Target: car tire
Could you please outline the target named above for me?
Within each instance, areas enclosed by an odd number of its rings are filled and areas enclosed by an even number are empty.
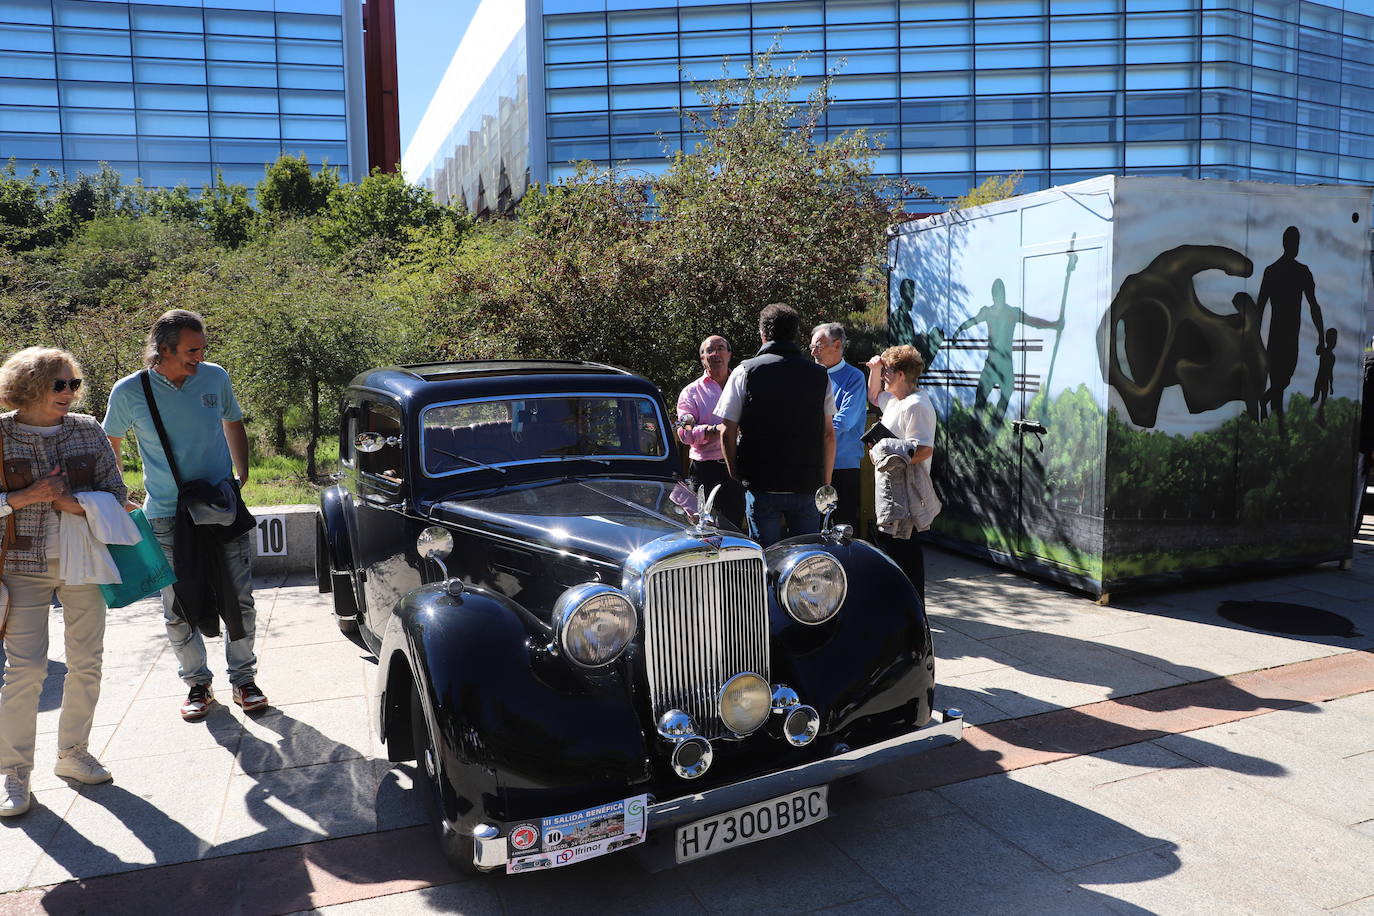
[[[415,761],[415,791],[419,792],[429,813],[441,852],[456,871],[467,874],[478,873],[474,863],[474,838],[460,832],[448,819],[443,799],[443,778],[438,755],[424,715],[422,703],[416,687],[412,685],[410,700],[410,721]]]

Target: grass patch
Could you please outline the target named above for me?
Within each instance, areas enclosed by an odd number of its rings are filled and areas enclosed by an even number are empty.
[[[248,506],[268,506],[290,504],[312,504],[318,501],[321,486],[309,480],[305,472],[305,457],[295,455],[262,455],[255,449],[250,458],[250,479],[243,491],[243,497]],[[317,469],[321,475],[327,475],[337,470],[337,439],[329,438],[321,441],[317,455]],[[129,469],[126,462],[123,478],[133,500],[142,504],[146,496],[141,469]]]

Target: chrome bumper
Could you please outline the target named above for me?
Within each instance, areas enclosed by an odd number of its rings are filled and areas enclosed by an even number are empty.
[[[651,832],[822,784],[962,740],[965,721],[960,710],[950,709],[944,712],[932,711],[932,723],[923,728],[879,743],[841,752],[827,758],[698,793],[660,802],[650,801],[647,830]],[[483,823],[474,834],[474,865],[483,871],[504,868],[507,860],[507,829]]]

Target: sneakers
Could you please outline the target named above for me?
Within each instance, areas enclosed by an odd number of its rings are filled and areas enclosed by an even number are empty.
[[[111,773],[89,752],[86,745],[78,745],[60,752],[54,771],[55,775],[91,785],[107,782],[112,779]]]
[[[27,775],[21,777],[12,773],[5,773],[3,783],[3,792],[0,792],[0,817],[10,817],[24,814],[30,809],[30,800],[29,781]]]
[[[232,692],[233,702],[240,706],[245,712],[254,712],[266,708],[270,705],[265,695],[252,680],[240,686],[234,687]]]
[[[180,716],[187,721],[196,721],[202,719],[208,714],[210,706],[216,703],[209,684],[195,684],[191,688],[187,697],[180,707]]]

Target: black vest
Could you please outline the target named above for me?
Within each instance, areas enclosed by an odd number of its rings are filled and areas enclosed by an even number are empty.
[[[811,494],[824,483],[823,425],[825,396],[830,383],[826,369],[807,358],[796,344],[788,342],[767,342],[757,356],[741,363],[745,373],[744,402],[739,421],[740,437],[737,453],[741,479],[753,491]]]

